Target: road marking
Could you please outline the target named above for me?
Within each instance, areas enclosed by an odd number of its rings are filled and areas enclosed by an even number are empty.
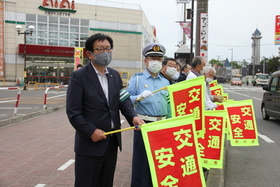
[[[64,170],[76,161],[73,159],[71,159],[68,161],[63,165],[56,170]]]
[[[46,99],[50,99],[59,97],[66,96],[66,94],[61,94],[63,95],[52,96],[54,97],[49,97]]]
[[[251,98],[261,101],[262,101],[262,99],[254,97]]]
[[[124,121],[126,120],[121,120],[121,125]]]
[[[34,187],[43,187],[47,184],[38,184]]]
[[[1,103],[14,102],[18,100],[8,100],[4,101],[1,101],[0,103]]]
[[[258,133],[258,136],[268,143],[275,143],[275,142],[266,136],[261,134],[262,133]]]
[[[10,109],[14,109],[16,107],[0,107],[0,109],[6,109],[6,110]],[[20,109],[32,109],[32,107],[18,107],[17,109],[19,110]]]
[[[251,97],[251,96],[243,94],[237,93],[239,92],[230,91],[229,92],[243,96],[247,97]]]

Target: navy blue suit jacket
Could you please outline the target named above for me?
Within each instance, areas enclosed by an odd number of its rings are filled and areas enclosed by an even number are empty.
[[[120,111],[124,115],[131,126],[133,117],[137,116],[133,106],[129,97],[121,103],[119,100],[120,91],[123,86],[121,78],[119,74],[116,70],[107,67],[109,74],[107,75],[108,81],[109,103],[108,103],[94,68],[92,66],[90,62],[89,64],[78,70],[74,71],[71,75],[68,85],[66,107],[66,112],[71,125],[76,129],[75,140],[75,152],[79,154],[91,156],[102,156],[106,150],[111,136],[108,136],[107,139],[96,142],[91,141],[91,136],[97,128],[107,132],[111,130],[111,120],[114,124],[116,130],[121,128],[120,117]],[[121,151],[121,133],[117,133],[118,143]]]

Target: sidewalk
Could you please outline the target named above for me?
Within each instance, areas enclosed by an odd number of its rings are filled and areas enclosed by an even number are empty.
[[[61,109],[61,110],[14,124],[6,126],[0,128],[0,187],[35,187],[36,185],[41,187],[45,185],[46,187],[73,186],[74,176],[74,165],[73,163],[63,170],[57,170],[70,160],[74,159],[73,145],[74,139],[74,130],[71,125],[70,125],[66,116],[65,109]],[[119,158],[116,171],[114,186],[117,187],[127,187],[130,185],[131,163],[132,156],[131,152],[133,131],[127,131],[123,133],[123,151],[119,154]]]
[[[74,180],[74,153],[73,149],[74,137],[74,130],[67,118],[64,107],[51,109],[56,112],[47,111],[41,114],[30,119],[25,118],[25,121],[17,121],[10,125],[0,127],[0,186],[7,187],[72,187]],[[133,130],[122,132],[123,151],[119,153],[117,166],[115,176],[114,187],[129,187],[130,184],[133,136]],[[207,187],[218,187],[223,186],[223,170],[210,170],[207,180]],[[126,120],[122,127],[128,127]]]

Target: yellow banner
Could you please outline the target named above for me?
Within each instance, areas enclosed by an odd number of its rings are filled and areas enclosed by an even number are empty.
[[[229,132],[231,144],[233,146],[259,146],[258,137],[257,124],[255,118],[255,114],[253,105],[253,101],[250,99],[251,100],[247,100],[228,102],[224,103],[224,105],[226,109],[228,117],[228,122],[227,120],[228,125],[227,127]]]
[[[205,100],[205,84],[204,75],[199,77],[187,80],[174,84],[171,85],[167,87],[169,92],[170,101],[170,105],[172,114],[172,117],[183,116],[189,114],[193,114],[195,118],[197,135],[199,137],[203,137],[204,123]]]
[[[76,47],[75,49],[74,47],[74,70],[78,69],[77,68],[77,65],[80,64],[84,65],[83,64],[83,48]]]
[[[197,139],[195,131],[195,124],[193,115],[186,115],[184,116],[176,117],[151,123],[147,124],[141,126],[141,130],[151,172],[153,187],[176,187],[206,187],[206,186],[200,159]]]
[[[203,137],[198,139],[199,146],[200,150],[201,163],[203,167],[208,168],[220,168],[220,170],[223,166],[224,151],[225,133],[225,127],[227,116],[227,114],[225,110],[222,110],[218,111],[206,111],[205,114],[205,133]]]

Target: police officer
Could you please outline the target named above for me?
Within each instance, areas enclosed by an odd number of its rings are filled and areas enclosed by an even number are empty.
[[[130,99],[135,105],[135,109],[139,117],[143,119],[147,123],[153,122],[167,118],[171,115],[169,103],[167,102],[168,92],[167,90],[163,90],[153,93],[152,92],[160,89],[169,85],[169,81],[160,74],[162,67],[163,58],[165,53],[165,47],[160,44],[155,43],[147,45],[143,50],[142,54],[144,57],[144,63],[147,69],[142,73],[138,73],[133,76],[130,80],[128,84],[127,91],[131,94]],[[140,131],[134,131],[134,138],[132,168],[132,174],[131,187],[152,187],[151,176],[146,153],[142,136]],[[138,101],[136,100],[141,98],[142,100]]]

